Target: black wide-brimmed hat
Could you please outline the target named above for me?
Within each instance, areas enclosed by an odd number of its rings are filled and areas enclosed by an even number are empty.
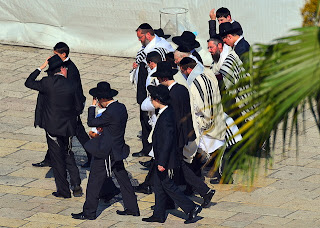
[[[112,98],[118,94],[118,91],[113,89],[111,89],[110,84],[107,82],[99,82],[96,87],[89,90],[89,94],[93,96],[93,97],[100,98],[104,98],[109,99],[107,98]]]
[[[152,77],[165,78],[173,79],[173,75],[174,75],[179,71],[176,69],[172,69],[170,62],[164,61],[157,63],[157,68],[156,72],[152,74]]]
[[[160,28],[158,29],[154,29],[155,34],[159,37],[164,37],[162,38],[167,39],[172,35],[165,35],[163,30]]]
[[[188,46],[186,47],[196,48],[200,47],[200,44],[197,40],[196,42],[196,38],[195,34],[189,31],[184,31],[181,36],[176,36],[172,38],[172,41],[176,44],[180,46]]]
[[[170,100],[169,89],[165,86],[161,84],[157,86],[149,85],[147,88],[148,92],[149,90],[150,95],[153,99],[157,99],[163,104],[169,104],[170,102]]]
[[[223,37],[229,34],[233,34],[239,32],[240,30],[240,28],[234,28],[233,24],[229,22],[224,22],[226,23],[221,23],[219,26],[219,36],[222,37]]]
[[[64,65],[64,63],[61,58],[57,55],[52,56],[50,59],[48,59],[49,68],[44,72],[52,71],[58,68],[59,68]]]

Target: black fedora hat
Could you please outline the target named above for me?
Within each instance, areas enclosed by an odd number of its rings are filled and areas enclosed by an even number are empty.
[[[174,75],[179,71],[176,69],[172,69],[170,62],[166,61],[162,61],[157,64],[157,68],[156,72],[152,74],[152,77],[166,78],[173,79],[173,75]]]
[[[93,96],[93,97],[100,98],[112,98],[118,94],[118,91],[113,89],[111,89],[110,84],[107,82],[99,82],[96,87],[89,90],[89,94]]]
[[[172,41],[176,44],[180,46],[185,46],[193,48],[197,48],[200,47],[200,43],[194,39],[196,39],[196,38],[195,34],[189,31],[184,31],[181,36],[176,36],[172,38]]]
[[[158,29],[154,29],[155,34],[159,37],[164,37],[162,38],[167,39],[172,35],[165,35],[163,30],[160,28]]]
[[[222,37],[223,37],[229,34],[233,34],[239,32],[240,30],[240,28],[234,28],[233,24],[229,22],[224,22],[226,23],[221,23],[219,26],[219,36]]]
[[[147,88],[148,92],[149,90],[150,95],[153,99],[157,99],[163,104],[168,104],[170,103],[170,99],[169,90],[166,86],[159,84],[161,85],[156,86],[150,85]]]
[[[49,68],[44,72],[52,71],[58,68],[59,68],[64,65],[64,63],[61,58],[57,55],[52,56],[50,59],[48,59]]]

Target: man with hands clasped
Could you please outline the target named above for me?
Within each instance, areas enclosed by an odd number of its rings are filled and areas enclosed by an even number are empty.
[[[88,219],[92,220],[96,218],[96,212],[99,201],[99,194],[104,182],[106,178],[111,176],[111,172],[113,172],[119,184],[125,209],[124,211],[117,210],[117,214],[122,215],[128,215],[139,216],[140,214],[135,193],[130,181],[128,174],[124,166],[123,159],[127,158],[129,154],[129,146],[125,142],[124,137],[128,116],[126,106],[113,98],[119,92],[111,88],[109,82],[99,82],[96,87],[91,89],[88,93],[93,96],[92,104],[88,110],[88,118],[87,122],[89,127],[102,127],[103,130],[100,136],[92,139],[85,144],[85,148],[93,157],[86,193],[86,200],[83,207],[83,211],[76,214],[72,213],[72,217],[75,219]],[[102,108],[107,108],[98,118],[95,114],[97,103]]]

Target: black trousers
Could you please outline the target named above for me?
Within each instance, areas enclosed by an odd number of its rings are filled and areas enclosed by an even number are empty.
[[[181,170],[187,184],[188,185],[192,187],[203,197],[204,197],[206,193],[208,193],[210,189],[201,178],[202,177],[197,176],[193,170],[192,169],[191,165],[184,161],[181,161]]]
[[[51,135],[50,133],[46,132],[47,143],[48,145],[48,149],[50,156],[57,190],[60,194],[66,197],[71,196],[69,185],[67,178],[67,169],[70,177],[71,186],[79,186],[81,183],[81,181],[78,168],[77,168],[73,153],[71,150],[71,141],[72,137],[68,137]]]
[[[147,155],[151,150],[152,146],[152,144],[148,142],[148,138],[152,128],[148,121],[149,121],[148,111],[142,111],[141,108],[141,104],[140,106],[140,121],[142,129],[142,146],[143,144],[142,152]]]
[[[83,148],[85,143],[90,140],[90,139],[87,133],[86,132],[84,127],[80,118],[80,116],[78,116],[77,126],[76,131],[76,136]],[[51,160],[49,150],[47,152],[44,160],[49,161]],[[85,151],[87,155],[88,161],[89,162],[91,162],[91,159],[92,155],[86,151]]]
[[[150,164],[149,170],[144,182],[143,183],[144,185],[149,186],[153,186],[154,180],[154,175],[156,170],[154,169],[155,163],[153,158],[151,161],[151,166]]]
[[[105,180],[107,176],[106,168],[105,159],[102,159],[94,157],[92,162],[91,169],[87,186],[86,195],[86,200],[83,207],[83,212],[86,216],[91,217],[95,217],[99,201],[99,194]],[[120,186],[120,190],[122,195],[124,206],[127,209],[133,212],[138,212],[139,210],[137,202],[137,198],[135,194],[126,170],[124,166],[123,161],[116,161],[112,166],[112,170]]]
[[[165,219],[165,217],[166,205],[168,201],[168,197],[169,197],[187,214],[191,212],[195,207],[196,205],[189,198],[185,196],[181,190],[175,184],[173,180],[169,178],[167,169],[163,172],[159,171],[155,165],[154,169],[156,169],[154,177],[154,181],[155,203],[155,208],[153,214],[154,216],[158,218]]]

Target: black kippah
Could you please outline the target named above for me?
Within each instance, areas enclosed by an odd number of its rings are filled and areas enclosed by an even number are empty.
[[[140,29],[153,29],[148,23],[144,23],[142,24],[137,28]]]

